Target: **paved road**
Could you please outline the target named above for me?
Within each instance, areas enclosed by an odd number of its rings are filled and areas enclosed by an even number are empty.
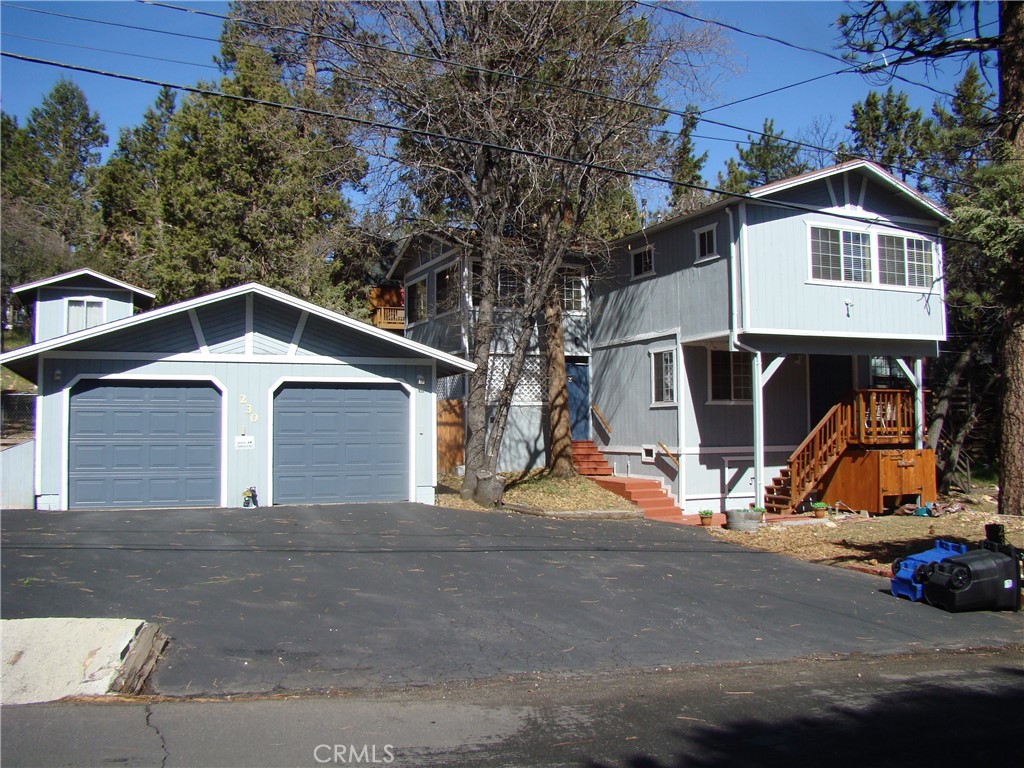
[[[890,597],[887,580],[730,546],[698,529],[640,521],[560,521],[499,513],[478,513],[406,504],[163,511],[5,512],[2,521],[2,617],[139,617],[161,623],[173,641],[153,680],[157,692],[173,695],[273,692],[415,685],[534,673],[596,673],[717,662],[750,661],[851,653],[900,653],[917,649],[997,646],[1022,639],[1022,614],[982,612],[955,615]]]
[[[629,673],[569,678],[533,675],[511,682],[492,681],[418,689],[360,692],[345,696],[223,702],[178,701],[125,704],[52,704],[2,708],[4,766],[314,766],[318,765],[471,766],[579,766],[590,768],[770,768],[897,766],[997,766],[1018,764],[1020,712],[1024,710],[1024,667],[1020,647],[992,653],[924,653],[906,657],[857,656],[836,660],[693,667],[681,672]]]

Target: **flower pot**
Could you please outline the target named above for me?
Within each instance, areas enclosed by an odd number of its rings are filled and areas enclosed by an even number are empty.
[[[748,509],[741,509],[737,510],[727,510],[726,513],[727,522],[725,527],[730,530],[743,531],[756,531],[761,521],[762,514],[760,510]]]
[[[701,525],[705,527],[709,527],[713,524],[713,520],[712,516],[701,516],[700,521]]]
[[[815,518],[824,518],[826,515],[826,510],[822,509],[814,509],[813,514]]]

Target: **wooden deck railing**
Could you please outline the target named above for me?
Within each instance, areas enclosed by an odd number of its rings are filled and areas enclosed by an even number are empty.
[[[405,325],[405,312],[404,307],[376,307],[373,312],[372,323],[375,327],[391,330],[398,329],[404,329]]]
[[[856,390],[829,411],[788,459],[790,487],[790,503],[795,505],[801,502],[849,446],[914,445],[914,406],[912,393],[902,390]]]

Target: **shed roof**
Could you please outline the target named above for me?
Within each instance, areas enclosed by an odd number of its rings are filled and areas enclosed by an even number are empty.
[[[75,270],[17,286],[11,289],[14,294],[34,292],[42,288],[77,282],[83,284],[100,284],[131,292],[135,303],[140,306],[149,307],[155,298],[155,294],[139,287],[87,268]]]

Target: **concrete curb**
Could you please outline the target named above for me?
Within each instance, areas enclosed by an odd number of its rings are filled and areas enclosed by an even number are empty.
[[[610,520],[641,519],[645,517],[640,509],[630,510],[548,510],[516,504],[503,504],[496,508],[500,511],[506,511],[554,519],[581,520]]]

